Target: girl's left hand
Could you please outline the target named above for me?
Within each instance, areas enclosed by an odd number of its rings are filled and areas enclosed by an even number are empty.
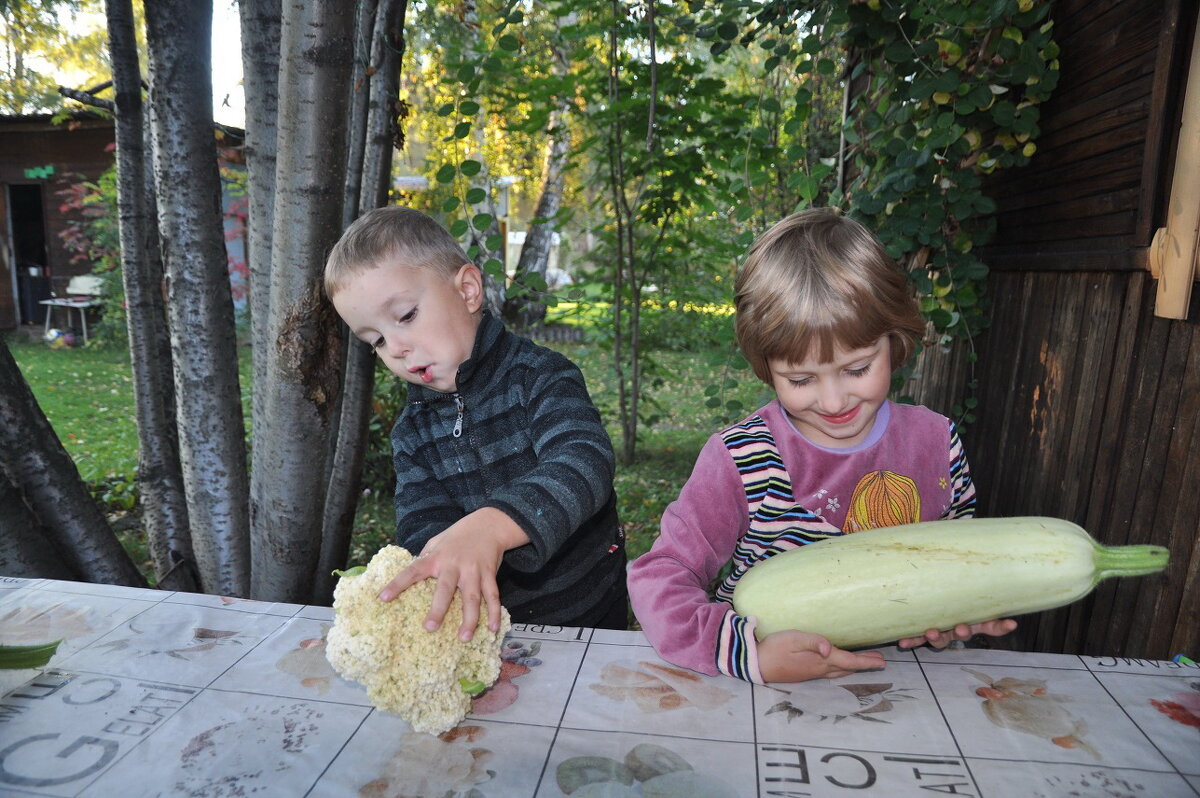
[[[974,624],[959,624],[951,630],[941,631],[934,629],[927,630],[923,636],[904,638],[898,641],[897,646],[902,649],[914,648],[923,644],[927,644],[936,649],[943,649],[954,640],[967,641],[978,633],[996,637],[1009,633],[1017,627],[1017,621],[1010,619],[998,619]]]

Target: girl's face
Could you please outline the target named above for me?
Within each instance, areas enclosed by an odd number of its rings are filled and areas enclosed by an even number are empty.
[[[811,354],[802,362],[792,363],[777,359],[769,360],[772,384],[783,407],[796,428],[811,442],[829,448],[850,448],[864,441],[871,432],[877,412],[887,398],[891,383],[890,338],[885,335],[866,348],[849,350],[836,347],[831,363],[819,363]]]
[[[408,382],[446,393],[455,392],[458,369],[472,354],[482,300],[482,286],[479,272],[473,265],[464,265],[451,279],[433,268],[413,268],[397,265],[382,265],[355,275],[332,299],[335,308],[355,336],[369,345],[390,371]]]

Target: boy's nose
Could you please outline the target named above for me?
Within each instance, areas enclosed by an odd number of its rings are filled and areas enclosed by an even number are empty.
[[[385,349],[389,357],[399,359],[407,356],[411,350],[407,343],[394,337],[385,338]]]

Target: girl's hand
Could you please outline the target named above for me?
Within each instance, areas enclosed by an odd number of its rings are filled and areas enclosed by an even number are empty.
[[[912,648],[925,644],[937,649],[943,649],[954,640],[967,641],[978,633],[997,637],[1011,632],[1017,627],[1017,621],[1010,619],[999,619],[970,625],[964,624],[958,624],[953,630],[941,631],[934,629],[927,630],[923,636],[904,638],[897,642],[898,647],[902,649]]]
[[[389,601],[414,584],[431,577],[437,580],[430,609],[423,625],[429,632],[439,628],[448,610],[456,589],[462,594],[463,618],[457,636],[464,641],[472,639],[480,616],[481,604],[486,603],[489,629],[494,632],[500,629],[501,604],[496,576],[505,551],[528,542],[528,538],[516,523],[495,508],[482,508],[463,518],[429,540],[419,557],[386,585],[379,594],[380,600]]]
[[[782,631],[766,636],[757,646],[760,672],[765,682],[796,682],[819,678],[833,678],[864,670],[880,669],[884,667],[883,655],[877,651],[851,652],[836,648],[824,636],[798,631]]]

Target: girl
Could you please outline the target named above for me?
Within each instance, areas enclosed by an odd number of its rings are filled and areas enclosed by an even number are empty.
[[[730,600],[739,577],[758,560],[813,541],[870,528],[974,515],[975,491],[954,423],[926,408],[892,403],[887,397],[893,371],[910,357],[925,325],[903,275],[875,237],[855,221],[827,209],[811,209],[784,219],[754,242],[735,284],[736,339],[757,376],[775,390],[776,399],[742,422],[711,437],[699,455],[693,473],[662,519],[660,534],[651,550],[629,566],[628,583],[632,608],[649,640],[664,659],[705,674],[723,673],[758,683],[800,681],[884,667],[879,651],[852,652],[835,648],[824,637],[799,631],[778,632],[756,641],[754,619],[736,615]],[[901,648],[928,643],[939,648],[978,633],[1002,635],[1016,628],[1013,620],[997,620],[901,640]],[[714,602],[706,589],[729,560],[733,571],[716,586]]]

